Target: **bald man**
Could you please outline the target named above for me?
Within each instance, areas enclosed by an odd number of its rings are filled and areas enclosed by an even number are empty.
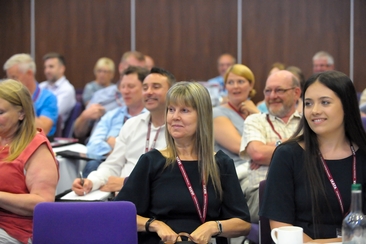
[[[302,117],[296,109],[296,104],[300,96],[301,92],[299,80],[290,72],[286,70],[282,70],[272,74],[267,78],[266,85],[264,90],[265,102],[270,113],[251,114],[244,122],[244,127],[240,151],[240,156],[251,161],[249,174],[247,181],[242,184],[242,188],[245,193],[251,215],[251,222],[258,222],[259,199],[258,192],[259,182],[265,179],[273,152],[278,145],[293,135]]]

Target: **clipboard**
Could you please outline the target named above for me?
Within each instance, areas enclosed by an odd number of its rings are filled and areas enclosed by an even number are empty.
[[[78,196],[70,189],[67,190],[55,196],[55,202],[86,202],[84,201],[93,202],[97,202],[108,201],[113,200],[114,196],[111,192],[103,192],[99,190],[94,191],[84,196]]]

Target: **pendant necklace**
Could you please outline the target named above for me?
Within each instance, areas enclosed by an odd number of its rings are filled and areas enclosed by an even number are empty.
[[[9,145],[7,143],[0,151],[0,155],[2,153],[4,149]]]

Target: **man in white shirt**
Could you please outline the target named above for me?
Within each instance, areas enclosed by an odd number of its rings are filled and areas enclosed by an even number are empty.
[[[116,139],[115,146],[112,152],[104,162],[99,166],[97,170],[90,173],[87,179],[84,180],[83,186],[79,178],[75,180],[72,187],[76,194],[81,195],[89,193],[90,191],[99,189],[103,191],[112,192],[118,191],[122,188],[124,180],[131,172],[142,154],[152,149],[156,148],[161,149],[166,147],[165,134],[165,100],[166,94],[169,89],[175,82],[175,78],[170,72],[157,68],[153,68],[150,73],[143,81],[143,96],[145,107],[149,112],[134,117],[126,121]]]
[[[242,183],[242,188],[246,195],[248,205],[251,215],[251,222],[258,222],[259,199],[258,190],[260,181],[265,180],[272,155],[277,145],[286,140],[295,132],[300,121],[301,116],[296,109],[296,105],[301,93],[300,84],[297,78],[290,72],[285,70],[281,70],[272,74],[268,77],[264,91],[265,101],[269,111],[268,115],[264,113],[250,115],[244,122],[244,127],[240,151],[240,156],[247,159],[251,160],[250,171],[246,182]]]
[[[52,92],[57,98],[59,115],[62,117],[62,129],[65,122],[68,118],[72,109],[73,109],[76,103],[76,99],[74,86],[68,81],[64,75],[65,69],[65,60],[63,56],[57,53],[48,53],[43,57],[44,63],[44,73],[47,80],[39,84],[42,89],[46,89]]]

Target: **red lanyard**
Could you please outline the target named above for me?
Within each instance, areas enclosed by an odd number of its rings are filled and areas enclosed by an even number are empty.
[[[35,103],[37,100],[40,94],[40,89],[37,84],[36,89],[36,90],[32,98],[33,103]]]
[[[151,117],[148,125],[148,130],[147,134],[146,141],[145,153],[155,148],[156,143],[159,133],[161,129],[161,127],[159,127],[155,135],[155,137],[152,145],[150,149],[149,150],[149,145],[151,129]]]
[[[271,127],[274,133],[278,136],[281,141],[282,139],[282,138],[280,134],[275,130],[274,126],[269,117],[269,114],[266,115],[267,120]]]
[[[342,198],[339,190],[336,184],[328,167],[324,159],[321,154],[320,152],[319,155],[326,173],[331,184],[333,188],[339,202],[343,217],[345,215],[344,212],[344,208]],[[352,170],[353,178],[353,184],[356,184],[356,156],[354,148],[352,144],[350,146],[352,152],[353,158],[353,166]]]
[[[241,114],[240,111],[238,111],[229,101],[228,104],[240,117],[244,119],[242,112]]]
[[[189,191],[191,195],[192,199],[194,203],[199,216],[202,223],[204,223],[206,218],[207,212],[208,199],[208,195],[206,185],[204,179],[202,181],[203,196],[204,198],[203,208],[201,212],[201,210],[197,197],[193,189],[189,179],[187,175],[183,165],[179,157],[177,156],[176,158],[178,165],[186,184]]]

